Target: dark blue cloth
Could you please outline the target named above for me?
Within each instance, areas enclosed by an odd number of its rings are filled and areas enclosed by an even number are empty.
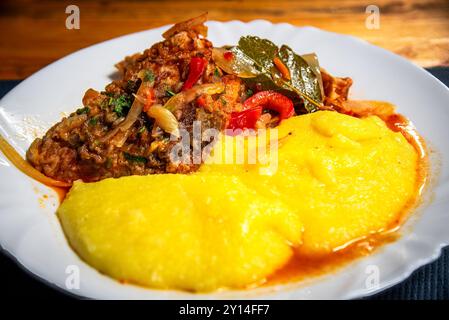
[[[394,300],[425,299],[449,299],[449,246],[443,250],[441,257],[432,263],[424,266],[417,270],[407,279],[401,283],[374,296],[365,298],[366,299]],[[2,253],[0,256],[0,270],[2,270],[2,281],[3,289],[11,296],[21,297],[25,296],[29,297],[48,298],[68,298],[58,291],[47,286],[24,271],[16,265],[9,257]],[[444,68],[440,67],[427,70],[449,86],[449,68]],[[2,97],[10,90],[20,82],[16,80],[2,80],[0,83],[0,97]]]

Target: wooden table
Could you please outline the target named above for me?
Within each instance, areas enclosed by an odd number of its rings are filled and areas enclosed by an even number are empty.
[[[50,1],[0,0],[0,79],[22,79],[48,64],[74,51],[101,41],[129,33],[176,22],[209,11],[209,19],[223,21],[235,19],[246,21],[257,19],[265,19],[275,22],[288,22],[299,26],[310,25],[331,31],[353,35],[395,52],[425,67],[436,66],[449,66],[449,0],[412,0],[408,1],[390,0],[371,0],[367,1],[347,0],[337,1],[333,0],[279,1],[275,0],[237,1],[180,1],[176,0],[162,1],[85,1],[81,0],[59,1]],[[68,15],[64,12],[69,4],[76,4],[80,10],[80,30],[68,30],[65,23]],[[369,4],[376,4],[380,10],[380,28],[371,30],[366,27],[365,21],[369,14],[364,11]]]

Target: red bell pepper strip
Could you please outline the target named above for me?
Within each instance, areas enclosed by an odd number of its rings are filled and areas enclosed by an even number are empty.
[[[204,72],[206,68],[207,62],[207,60],[201,57],[194,57],[190,59],[189,68],[189,73],[187,79],[184,84],[182,88],[182,90],[186,90],[191,88],[200,78]]]
[[[232,52],[228,51],[223,54],[223,55],[225,59],[225,60],[230,61],[232,60],[234,56]]]
[[[272,110],[278,112],[280,121],[288,118],[294,115],[294,108],[293,103],[290,99],[283,95],[277,92],[273,91],[262,91],[255,94],[246,100],[243,105],[245,109],[251,109],[257,106],[261,106],[265,109]]]
[[[227,128],[230,129],[254,129],[257,121],[258,121],[262,114],[262,110],[265,109],[273,110],[279,113],[279,119],[281,121],[294,115],[294,109],[293,102],[288,98],[281,94],[274,91],[262,91],[255,94],[246,100],[243,105],[245,110],[240,112],[232,112],[230,118]]]
[[[148,88],[146,94],[147,94],[145,103],[143,107],[143,111],[145,112],[154,104],[156,100],[155,93],[153,89],[154,88]]]
[[[254,129],[257,121],[262,114],[262,106],[255,106],[255,107],[239,112],[232,112],[230,118],[227,129],[237,130],[235,129]]]
[[[200,96],[197,100],[197,102],[198,106],[203,107],[205,107],[207,104],[206,99],[204,95]]]

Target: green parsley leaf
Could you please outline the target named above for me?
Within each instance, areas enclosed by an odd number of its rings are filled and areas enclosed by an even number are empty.
[[[169,89],[168,89],[165,91],[166,95],[166,96],[171,97],[177,94],[175,93]]]
[[[109,104],[113,106],[113,111],[120,117],[121,117],[125,116],[128,112],[131,106],[131,100],[128,96],[124,95],[122,95],[117,98],[111,98]]]
[[[147,158],[146,158],[142,156],[133,155],[126,152],[124,152],[124,156],[126,160],[133,162],[146,163],[148,161]]]
[[[96,117],[91,117],[93,118],[89,119],[88,124],[92,126],[95,126],[98,122],[98,118]]]
[[[145,125],[144,127],[143,125],[138,131],[137,133],[139,134],[143,133],[146,129]]]
[[[88,107],[82,107],[84,108],[80,108],[76,110],[76,114],[80,115],[83,114],[88,114],[90,110],[90,108]]]
[[[147,82],[153,82],[155,80],[155,76],[153,72],[150,70],[145,70],[144,73],[144,78],[143,80]]]

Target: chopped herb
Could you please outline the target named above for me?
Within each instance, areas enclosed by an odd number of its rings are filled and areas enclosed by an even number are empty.
[[[249,97],[253,95],[254,93],[252,89],[248,89],[246,92],[246,96]]]
[[[142,156],[132,155],[128,153],[124,152],[124,156],[126,160],[134,162],[146,163],[148,161],[147,158],[146,158]]]
[[[216,67],[214,70],[214,76],[219,77],[220,75],[219,69]]]
[[[131,106],[131,100],[128,96],[124,95],[122,95],[117,98],[111,98],[109,102],[109,104],[113,106],[113,111],[120,117],[121,117],[125,116],[128,112]]]
[[[153,82],[155,80],[155,76],[153,72],[150,70],[145,70],[144,73],[144,81],[149,82]]]
[[[166,95],[166,96],[171,97],[177,94],[175,93],[169,89],[168,89],[165,91]]]
[[[92,126],[95,126],[98,122],[98,118],[96,117],[91,117],[93,118],[89,119],[88,124]]]
[[[86,114],[90,111],[89,107],[82,107],[84,108],[80,108],[76,110],[76,114],[80,115],[82,114]]]
[[[220,98],[220,100],[225,107],[227,105],[227,101],[223,98]]]
[[[110,99],[103,99],[100,104],[100,108],[102,109],[106,109],[108,106],[108,100]]]
[[[147,129],[145,128],[147,127],[143,126],[138,130],[138,134],[144,133],[143,132]]]

